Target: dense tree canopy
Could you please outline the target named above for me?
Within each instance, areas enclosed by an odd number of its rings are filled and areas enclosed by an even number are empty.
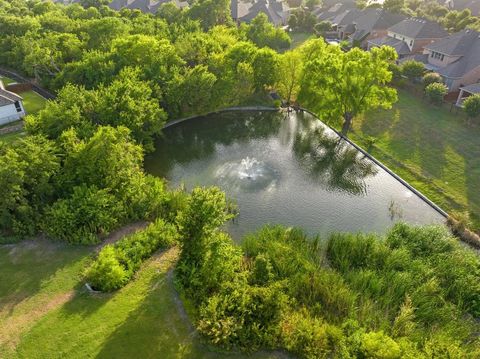
[[[381,107],[388,108],[396,101],[396,91],[387,86],[393,77],[388,64],[397,57],[394,49],[386,47],[374,48],[368,53],[357,48],[345,53],[338,47],[325,45],[319,43],[316,55],[306,62],[299,98],[302,103],[319,114],[323,120],[336,124],[343,117],[342,134],[346,135],[350,128],[354,117],[370,109]]]

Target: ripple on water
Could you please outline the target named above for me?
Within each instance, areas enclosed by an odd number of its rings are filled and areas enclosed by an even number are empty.
[[[264,162],[253,157],[251,158],[247,156],[247,157],[237,161],[229,161],[219,166],[216,171],[215,175],[220,184],[232,189],[241,189],[251,191],[257,191],[267,188],[271,191],[275,186],[279,177],[279,172],[275,170],[272,166]]]

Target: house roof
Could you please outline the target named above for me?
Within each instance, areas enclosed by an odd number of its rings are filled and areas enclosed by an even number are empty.
[[[465,54],[469,49],[472,45],[472,43],[477,42],[480,33],[472,30],[464,30],[459,32],[425,46],[426,49],[442,53],[446,55],[453,56],[459,56]]]
[[[3,84],[0,80],[0,106],[4,106],[8,105],[13,104],[17,101],[21,101],[22,97],[10,91],[4,89]]]
[[[357,29],[366,30],[369,32],[372,30],[381,29],[387,29],[400,22],[405,19],[405,15],[393,13],[380,9],[372,8],[368,8],[362,11],[362,15],[357,18],[355,22]]]
[[[460,89],[470,93],[473,94],[480,94],[480,83],[475,83],[477,84],[473,84],[466,86],[460,88]]]
[[[430,69],[427,65],[428,65],[428,54],[414,54],[409,56],[408,56],[401,59],[399,61],[400,64],[407,61],[415,61],[419,62],[424,63],[426,68],[430,70],[436,71],[439,68],[435,67],[431,67]]]
[[[424,19],[416,18],[409,18],[403,20],[389,28],[388,30],[395,33],[411,38],[418,39],[439,39],[448,36],[448,32],[441,26],[438,23]]]
[[[254,19],[257,15],[261,13],[265,13],[268,17],[269,21],[276,25],[280,25],[283,21],[284,11],[283,3],[272,0],[269,1],[265,0],[259,0],[250,7],[245,15],[238,18],[240,21],[249,22]]]
[[[355,9],[355,6],[352,4],[346,4],[338,3],[332,6],[319,8],[314,9],[312,13],[316,16],[319,21],[329,21],[333,22],[333,19],[337,16],[346,12],[349,10]]]
[[[444,39],[436,41],[433,43],[425,47],[425,49],[441,53],[448,56],[458,56],[459,58],[454,62],[438,70],[442,76],[453,78],[460,78],[474,69],[480,66],[480,33],[472,30],[463,30]]]
[[[354,40],[361,40],[365,38],[371,31],[376,30],[387,29],[405,19],[404,15],[392,13],[381,9],[373,8],[367,8],[362,11],[362,15],[357,18],[354,22],[356,29],[355,33],[350,37]]]
[[[341,13],[334,17],[331,21],[333,25],[342,26],[348,25],[350,24],[362,14],[361,10],[357,9],[350,9]]]
[[[396,39],[392,37],[386,36],[387,37],[378,38],[370,40],[367,42],[376,46],[390,46],[394,48],[399,55],[407,55],[411,53],[410,49],[406,43],[406,42],[400,39]]]
[[[189,5],[186,1],[174,0],[113,0],[107,5],[112,9],[118,11],[125,8],[132,10],[137,9],[145,13],[156,13],[158,9],[161,5],[166,3],[173,2],[177,7],[182,8]],[[64,2],[69,0],[59,0],[57,1]]]

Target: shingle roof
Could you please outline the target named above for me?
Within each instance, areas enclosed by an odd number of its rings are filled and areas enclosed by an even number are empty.
[[[434,51],[453,56],[465,54],[469,49],[473,43],[477,41],[480,33],[472,30],[464,30],[459,32],[425,46],[425,48]]]
[[[368,8],[362,11],[362,15],[357,18],[355,22],[357,29],[365,30],[369,32],[372,30],[381,29],[387,29],[405,19],[404,15],[393,13],[379,9],[372,8]]]
[[[331,20],[332,24],[339,26],[344,26],[350,24],[362,14],[361,10],[357,9],[351,9],[343,12],[339,14]]]
[[[392,37],[385,37],[369,40],[369,44],[370,43],[377,46],[390,46],[394,48],[399,55],[406,55],[411,53],[410,49],[406,43],[406,42],[400,39],[396,39]]]
[[[381,9],[371,8],[367,8],[362,11],[362,15],[357,18],[354,22],[356,26],[356,32],[350,37],[354,40],[362,40],[373,30],[387,29],[405,19],[404,15],[392,13]]]
[[[338,3],[330,7],[316,8],[312,13],[316,16],[319,21],[332,21],[333,23],[333,19],[337,16],[344,13],[349,10],[355,9],[355,6],[351,4],[342,4]]]
[[[460,58],[456,61],[439,70],[440,74],[446,77],[455,78],[460,78],[475,68],[480,66],[480,33],[472,30],[463,30],[444,39],[436,41],[433,43],[425,47],[426,49],[444,54],[450,56],[459,56]]]
[[[21,101],[22,97],[14,93],[4,89],[3,84],[1,85],[0,86],[0,106],[4,106],[8,105],[13,104],[17,101]]]
[[[401,59],[399,61],[400,64],[407,61],[415,61],[423,63],[426,65],[428,62],[428,54],[414,54],[409,56],[408,56]]]
[[[402,21],[392,26],[388,30],[404,36],[416,39],[439,39],[448,36],[448,32],[441,26],[437,23],[432,21],[427,20],[418,18],[410,18]]]
[[[265,0],[259,0],[252,5],[248,10],[248,13],[241,17],[239,17],[239,21],[249,22],[254,19],[257,15],[261,13],[265,13],[268,17],[269,21],[276,25],[282,24],[283,20],[283,3],[272,0],[269,1]]]
[[[480,94],[480,83],[475,83],[477,84],[473,84],[466,86],[460,88],[463,89],[463,90],[472,94]]]

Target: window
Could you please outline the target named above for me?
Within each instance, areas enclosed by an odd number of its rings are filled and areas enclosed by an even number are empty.
[[[413,40],[411,40],[410,43],[410,47],[414,46],[413,45]]]
[[[15,109],[16,107],[17,112],[22,112],[22,109],[20,104],[19,101],[17,101],[13,104],[15,104]]]

